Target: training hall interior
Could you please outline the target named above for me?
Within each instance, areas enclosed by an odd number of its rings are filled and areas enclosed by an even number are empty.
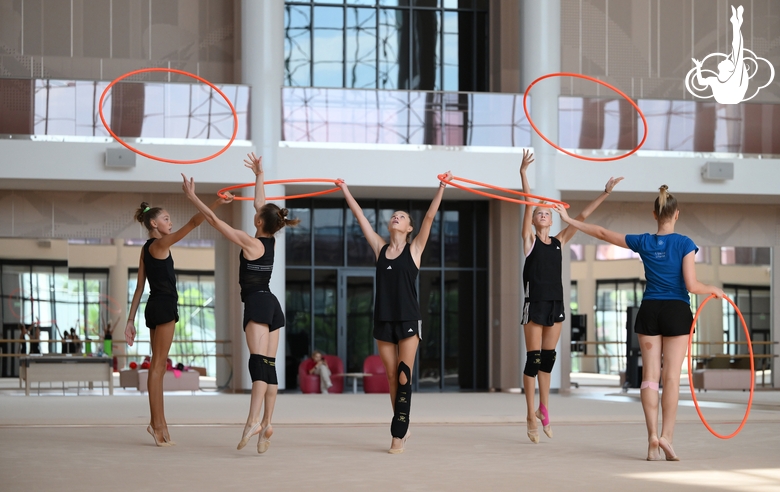
[[[780,0],[92,0],[0,0],[0,408],[3,490],[56,486],[59,472],[84,465],[89,476],[132,491],[170,482],[197,490],[225,485],[206,473],[215,457],[237,487],[257,483],[287,491],[318,485],[330,490],[386,489],[459,490],[471,486],[515,491],[520,483],[555,491],[618,484],[643,490],[666,484],[681,490],[774,490],[780,488],[780,469],[770,460],[780,421],[780,374],[775,370],[780,340],[780,272],[772,267],[780,260],[780,87],[774,77],[780,62]],[[652,204],[664,184],[681,204],[676,230],[696,243],[695,268],[699,281],[720,287],[733,303],[691,294],[691,310],[698,315],[681,376],[676,448],[684,460],[675,468],[642,462],[646,438],[640,396],[643,359],[633,327],[647,281],[640,255],[579,232],[561,249],[565,314],[551,378],[551,413],[557,436],[533,449],[525,436],[522,219],[525,207],[519,170],[525,149],[535,154],[528,173],[532,194],[544,201],[565,201],[572,218],[601,194],[611,177],[624,177],[586,221],[624,234],[656,233]],[[148,376],[151,345],[143,314],[150,288],[144,286],[131,347],[124,334],[147,231],[134,217],[141,202],[166,209],[176,230],[198,212],[182,190],[182,175],[194,179],[196,194],[209,205],[229,186],[240,199],[216,208],[216,215],[237,230],[254,231],[253,175],[243,162],[252,151],[262,158],[269,196],[301,223],[277,233],[271,290],[278,297],[286,319],[276,356],[278,387],[274,444],[263,457],[234,450],[252,390],[238,273],[240,249],[205,222],[173,247],[179,316],[163,382],[167,418],[178,447],[158,450],[142,429],[149,423]],[[420,263],[416,284],[423,331],[412,372],[414,436],[399,460],[428,460],[433,469],[412,471],[403,485],[386,473],[398,463],[376,464],[386,458],[389,383],[372,334],[377,277],[374,254],[334,180],[344,179],[374,229],[387,241],[391,215],[400,209],[420,224],[445,172],[477,182],[447,185]],[[745,58],[746,91],[737,102],[715,99],[719,59],[736,60],[736,39]],[[119,484],[107,464],[142,464],[167,452],[161,468]],[[323,395],[310,356],[322,352],[335,384]],[[10,473],[24,462],[44,466],[37,477]],[[712,76],[709,96],[696,72],[699,60]],[[704,425],[722,432],[742,431],[731,439],[716,439]],[[738,31],[731,13],[744,8]],[[554,212],[552,234],[564,228]],[[563,462],[575,473],[560,477]]]

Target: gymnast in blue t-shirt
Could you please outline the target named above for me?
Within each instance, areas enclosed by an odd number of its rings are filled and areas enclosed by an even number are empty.
[[[643,380],[640,391],[648,433],[648,461],[660,460],[660,449],[664,452],[667,461],[679,461],[672,447],[673,434],[677,410],[681,367],[687,351],[687,338],[693,319],[690,307],[689,293],[704,295],[714,294],[719,298],[723,298],[723,292],[720,288],[699,282],[696,277],[694,254],[699,250],[691,239],[674,232],[674,226],[679,217],[677,201],[668,191],[668,187],[663,185],[654,203],[654,216],[659,224],[656,234],[628,235],[611,231],[597,225],[589,224],[570,218],[563,206],[555,206],[563,221],[593,237],[637,252],[643,260],[647,282],[635,326],[641,349],[643,368]],[[662,398],[662,429],[659,437],[657,430],[659,379],[663,376],[664,391]]]

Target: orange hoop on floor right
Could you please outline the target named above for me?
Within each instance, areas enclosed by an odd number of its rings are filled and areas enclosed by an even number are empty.
[[[556,204],[560,204],[569,209],[569,204],[558,200],[543,197],[501,187],[461,177],[453,176],[451,180],[445,180],[446,174],[441,174],[437,176],[440,181],[446,184],[449,184],[457,188],[487,197],[520,204],[550,208],[553,208]],[[527,197],[550,203],[544,203],[515,199],[486,192],[454,183],[455,180],[503,192]]]
[[[692,323],[688,341],[688,370],[689,384],[693,401],[697,412],[702,422],[709,431],[715,436],[721,439],[729,439],[737,435],[742,429],[748,419],[752,404],[755,386],[755,370],[753,354],[753,349],[748,328],[741,312],[733,301],[729,297],[723,296],[734,308],[738,314],[745,332],[750,356],[750,364],[751,378],[750,393],[746,411],[744,416],[738,428],[731,434],[725,436],[716,432],[708,423],[702,413],[695,394],[695,390],[693,382],[692,357],[692,341],[695,325],[703,306],[711,299],[717,297],[712,293],[698,308]]]

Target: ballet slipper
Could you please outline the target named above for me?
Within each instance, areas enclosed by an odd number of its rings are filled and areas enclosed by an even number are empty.
[[[648,443],[647,461],[656,461],[661,460],[659,444],[658,440]]]
[[[680,457],[676,455],[671,445],[666,438],[662,437],[659,440],[659,446],[664,453],[666,461],[680,461]]]
[[[256,422],[247,430],[244,433],[241,440],[236,448],[239,450],[243,449],[248,443],[253,435],[257,434],[257,430],[260,426],[260,422]]]
[[[270,422],[269,424],[262,428],[261,432],[259,433],[259,437],[257,445],[257,452],[261,454],[266,452],[269,448],[271,443],[269,439],[265,437],[266,432],[270,426]]]
[[[527,427],[528,425],[527,434],[528,437],[534,444],[538,444],[540,440],[539,437],[538,427],[531,428],[531,423],[535,424],[535,419],[527,419]]]
[[[553,438],[553,433],[551,428],[550,421],[547,409],[541,402],[539,408],[536,412],[536,416],[542,423],[544,432],[548,438]]]
[[[404,452],[405,448],[405,444],[407,440],[410,436],[410,430],[408,429],[404,437],[405,438],[399,439],[401,443],[402,444],[400,448],[393,448],[391,447],[388,451],[389,454],[400,454]],[[398,439],[399,438],[392,438],[394,439]]]
[[[161,447],[168,447],[172,445],[164,440],[162,442],[158,441],[157,437],[154,432],[150,424],[148,427],[147,425],[147,431],[153,438],[156,445],[156,446]]]

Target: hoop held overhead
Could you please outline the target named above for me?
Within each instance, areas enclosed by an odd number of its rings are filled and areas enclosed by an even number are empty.
[[[585,160],[599,162],[605,162],[619,160],[627,157],[638,151],[644,144],[648,136],[648,127],[646,119],[643,113],[637,104],[627,95],[619,89],[608,83],[587,75],[565,72],[557,72],[544,75],[536,79],[528,85],[523,95],[523,109],[526,117],[531,126],[534,130],[543,140],[556,149],[572,157]],[[579,78],[595,82],[612,90],[628,101],[634,108],[642,119],[644,130],[644,134],[642,140],[634,149],[623,155],[607,157],[593,157],[580,155],[564,149],[545,136],[538,128],[533,121],[527,107],[527,97],[532,87],[539,82],[548,78],[568,76]]]
[[[569,209],[569,204],[562,201],[535,195],[514,190],[472,180],[471,179],[453,176],[451,180],[447,180],[445,174],[440,174],[436,177],[442,182],[463,190],[487,197],[520,204],[550,208],[553,208],[556,204],[560,204]],[[544,203],[515,199],[486,192],[454,183],[455,180],[495,190],[548,202]]]
[[[238,129],[238,117],[234,106],[228,97],[215,85],[200,76],[184,71],[176,69],[154,67],[136,70],[123,75],[113,80],[103,91],[99,100],[98,110],[101,121],[104,126],[111,136],[119,143],[128,149],[138,154],[150,159],[173,164],[194,164],[206,161],[214,158],[225,152],[233,143],[236,137]],[[107,93],[115,84],[124,79],[140,73],[146,73],[148,72],[165,72],[181,74],[195,79],[209,86],[214,90],[226,101],[232,112],[233,116],[234,127],[233,132],[229,141],[224,147],[217,152],[206,157],[198,159],[184,160],[171,159],[155,156],[136,149],[127,143],[114,133],[104,116],[103,111],[104,99]]]
[[[725,436],[716,432],[708,423],[702,413],[696,395],[693,380],[692,357],[692,339],[696,322],[704,305],[711,299],[717,297],[712,293],[699,307],[693,320],[688,340],[688,370],[689,384],[692,398],[697,412],[702,422],[709,431],[715,436],[721,439],[729,439],[737,435],[743,428],[748,419],[752,404],[755,386],[755,367],[753,355],[753,348],[751,343],[749,330],[741,312],[734,302],[728,297],[724,295],[724,299],[728,301],[734,308],[739,316],[745,333],[750,356],[750,365],[751,381],[749,398],[745,414],[738,428],[732,433]]]
[[[264,182],[265,185],[269,185],[293,183],[331,183],[335,185],[334,188],[313,192],[294,195],[290,195],[278,197],[266,197],[266,201],[278,201],[305,198],[323,195],[333,193],[340,190],[339,184],[342,180],[321,178],[297,178],[293,179],[289,179],[269,180]],[[255,186],[255,183],[246,183],[244,184],[234,185],[219,190],[217,194],[220,198],[226,198],[225,193],[237,189],[251,187]],[[233,200],[254,200],[254,196],[235,196]]]

